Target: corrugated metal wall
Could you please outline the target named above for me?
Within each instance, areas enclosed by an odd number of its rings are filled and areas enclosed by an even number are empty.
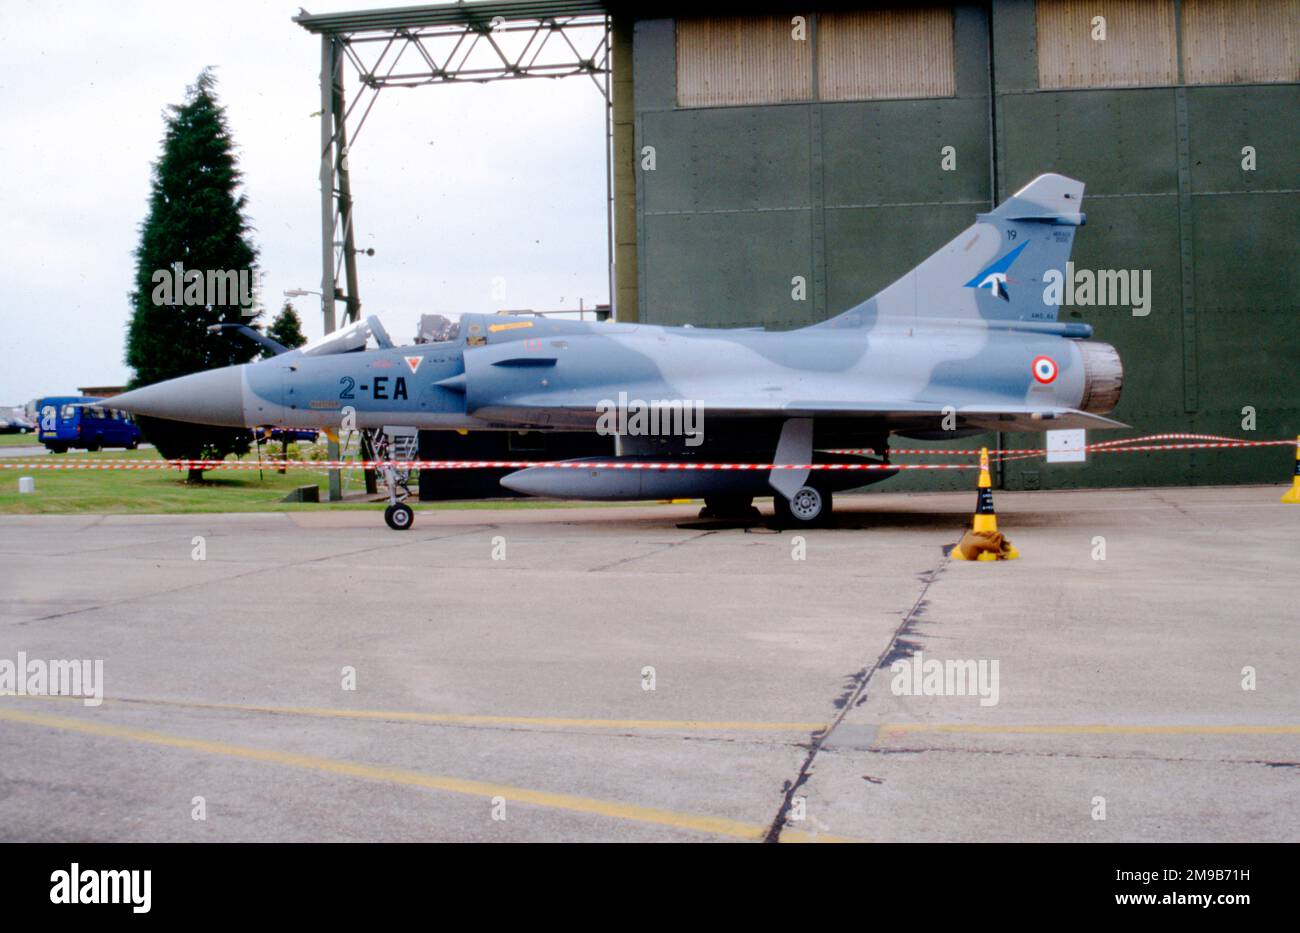
[[[817,18],[817,45],[819,98],[824,101],[948,97],[955,93],[952,8],[937,7],[901,10],[878,10],[823,14]]]
[[[1167,0],[1039,0],[1036,6],[1039,87],[1043,89],[1112,86],[1168,85],[1177,82],[1176,39],[1173,4]]]
[[[1288,44],[1256,44],[1249,62],[1238,48],[1245,27],[1211,12],[1212,0],[1184,0],[1182,29],[1199,38],[1180,63],[1194,76],[1271,73],[1284,61],[1289,81],[1275,84],[1179,84],[1071,89],[1040,86],[1040,69],[1062,75],[1087,73],[1052,66],[1078,38],[1049,35],[1052,29],[1078,30],[1076,21],[1045,18],[1029,0],[996,0],[991,4],[958,4],[952,12],[952,92],[930,98],[786,103],[775,106],[682,107],[677,101],[675,29],[672,20],[641,20],[634,31],[636,147],[654,146],[658,167],[637,173],[637,231],[641,321],[790,327],[822,320],[887,285],[971,222],[974,215],[1046,170],[1084,179],[1089,222],[1076,239],[1074,261],[1079,268],[1150,270],[1153,295],[1150,315],[1135,317],[1129,307],[1063,308],[1063,319],[1090,322],[1100,338],[1116,344],[1128,365],[1127,386],[1117,416],[1142,433],[1185,430],[1242,435],[1243,407],[1256,411],[1258,436],[1283,437],[1300,433],[1300,271],[1295,264],[1300,97]],[[1012,488],[1207,482],[1282,482],[1290,467],[1284,450],[1109,457],[1081,466],[1008,465],[1003,481]],[[1087,3],[1084,36],[1097,10],[1109,10],[1107,43],[1150,1]],[[925,476],[922,481],[897,477],[888,488],[965,488],[964,478]],[[1276,2],[1258,5],[1266,31],[1286,37]],[[1039,446],[1040,436],[1008,436],[1015,446]],[[939,168],[946,146],[955,153],[956,171]],[[797,277],[807,283],[804,299],[795,297],[790,283]],[[1245,147],[1256,154],[1255,169],[1242,168]],[[1157,44],[1162,74],[1170,67],[1164,44]]]
[[[683,107],[715,106],[737,104],[768,104],[811,99],[812,85],[811,42],[793,39],[790,18],[753,16],[679,20],[676,29],[677,101]]]
[[[1258,82],[1294,82],[1300,79],[1300,0],[1183,0],[1183,58],[1185,81],[1190,84],[1212,84]]]
[[[856,100],[945,97],[954,95],[953,15],[950,6],[897,10],[876,10],[824,14],[814,17],[755,16],[684,19],[675,22],[676,100],[681,107],[771,104],[815,100]],[[814,48],[817,60],[817,95],[813,94]]]

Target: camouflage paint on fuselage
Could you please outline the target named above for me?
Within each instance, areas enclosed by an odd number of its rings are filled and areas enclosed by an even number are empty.
[[[359,429],[398,425],[435,430],[595,430],[601,406],[623,397],[647,402],[678,401],[701,406],[710,450],[772,452],[775,434],[792,419],[812,419],[817,447],[857,438],[884,442],[889,433],[1041,430],[1053,427],[1105,427],[1117,425],[1103,416],[1117,401],[1123,372],[1113,348],[1090,340],[1087,325],[1056,323],[1058,308],[1045,299],[1045,276],[1051,269],[1064,270],[1077,227],[1082,224],[1082,183],[1049,173],[1036,179],[877,295],[821,324],[789,332],[694,328],[464,314],[455,339],[440,343],[363,350],[368,335],[387,343],[381,328],[363,321],[316,344],[266,360],[141,388],[114,400],[117,407],[157,417],[231,425],[339,428],[346,412]]]

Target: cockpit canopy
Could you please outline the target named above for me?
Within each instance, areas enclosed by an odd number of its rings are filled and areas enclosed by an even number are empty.
[[[374,316],[368,316],[341,329],[328,334],[306,345],[299,351],[302,355],[316,357],[364,351],[372,338],[379,349],[388,349],[395,346],[378,318]]]

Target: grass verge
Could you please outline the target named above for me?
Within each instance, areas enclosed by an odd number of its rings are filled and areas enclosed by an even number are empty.
[[[282,475],[272,470],[215,470],[206,472],[202,483],[188,484],[186,472],[169,469],[127,470],[29,470],[0,468],[0,514],[142,513],[147,514],[285,511],[335,509],[383,509],[386,503],[356,500],[334,503],[286,503],[279,500],[299,486],[316,484],[324,501],[329,477],[325,470],[293,469]],[[477,500],[460,502],[408,503],[418,510],[451,509],[546,508],[601,505],[597,503],[565,503],[543,500]],[[59,454],[57,459],[147,461],[160,459],[154,450]],[[345,495],[364,489],[361,470],[344,471]],[[37,490],[29,495],[18,493],[18,477],[34,476]],[[42,457],[38,462],[53,462],[53,458]]]

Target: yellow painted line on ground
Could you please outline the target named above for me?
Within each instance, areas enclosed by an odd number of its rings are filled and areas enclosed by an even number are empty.
[[[167,706],[210,710],[366,720],[386,720],[435,724],[530,726],[627,730],[645,729],[693,731],[815,732],[827,728],[826,722],[672,720],[651,720],[512,716],[304,707],[282,707],[261,705],[221,704],[171,700],[121,697],[104,699],[103,704],[122,703]],[[56,699],[80,699],[75,697],[56,697]]]
[[[1300,735],[1300,725],[1128,725],[1094,724],[1067,725],[1063,724],[975,724],[887,723],[880,726],[877,735],[880,740],[898,735],[918,733],[1004,734],[1091,735]]]
[[[388,720],[444,724],[506,725],[629,730],[644,729],[702,731],[808,732],[826,728],[826,723],[794,722],[674,720],[604,719],[427,713],[408,711],[382,711],[303,707],[278,707],[206,704],[182,704],[204,708],[291,715],[373,720]]]
[[[103,705],[118,703],[281,715],[368,720],[390,720],[437,724],[508,725],[603,729],[647,729],[695,731],[821,732],[828,728],[828,723],[820,722],[603,719],[599,718],[535,717],[402,711],[207,703],[193,701],[120,697],[103,699]],[[877,726],[878,737],[914,733],[1015,734],[1181,735],[1281,735],[1300,734],[1300,725],[1232,725],[997,724],[945,723],[884,723]],[[81,696],[24,695],[23,699],[54,700],[81,702]],[[14,697],[13,692],[0,692],[0,697]]]
[[[101,722],[0,708],[0,720],[65,731],[118,739],[202,753],[303,769],[379,782],[486,798],[503,797],[508,801],[622,820],[663,826],[750,841],[761,841],[769,827],[725,818],[697,815],[636,805],[431,774],[404,769],[338,760],[165,734]],[[846,842],[858,840],[788,829],[782,832],[782,842]]]

